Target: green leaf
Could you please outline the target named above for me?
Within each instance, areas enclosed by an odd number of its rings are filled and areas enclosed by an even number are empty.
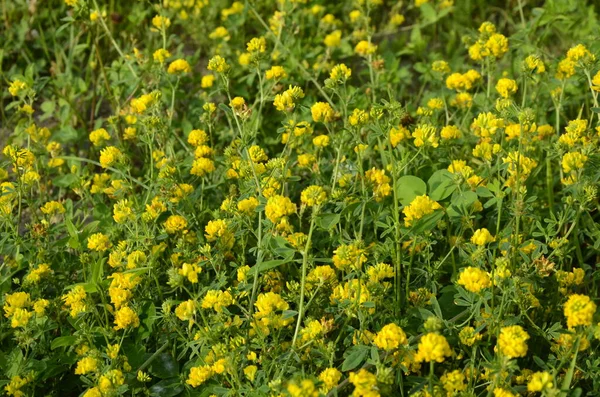
[[[340,214],[332,213],[324,213],[318,215],[316,220],[316,224],[321,228],[325,230],[330,230],[332,229],[339,223],[340,219]]]
[[[177,377],[179,374],[179,364],[170,354],[166,353],[161,353],[153,360],[150,369],[149,367],[149,372],[153,375],[162,379]]]
[[[420,6],[420,9],[423,16],[424,21],[428,23],[430,23],[434,22],[437,18],[436,12],[434,8],[430,4],[426,3]]]
[[[76,342],[77,338],[77,337],[69,335],[70,336],[63,336],[55,338],[51,343],[51,350],[54,350],[60,347],[70,346],[74,344]]]
[[[67,188],[71,186],[77,182],[78,180],[77,176],[73,174],[65,174],[67,175],[62,175],[58,176],[52,180],[53,185],[59,187]]]
[[[283,264],[291,262],[292,258],[288,256],[288,258],[273,260],[263,262],[259,265],[256,265],[250,269],[249,273],[250,275],[254,275],[256,273],[262,273],[277,267]]]
[[[437,224],[443,217],[445,213],[441,210],[437,210],[433,213],[425,216],[417,221],[412,228],[412,232],[415,234],[420,234],[435,228]]]
[[[47,100],[42,103],[40,107],[43,112],[46,113],[51,113],[55,111],[56,106],[54,101],[51,101]]]
[[[363,361],[369,352],[370,351],[369,347],[358,345],[360,346],[355,346],[351,348],[347,351],[348,354],[345,359],[342,365],[342,372],[349,371],[359,366]]]
[[[426,193],[427,187],[426,183],[421,179],[415,176],[406,175],[402,177],[397,180],[397,196],[401,203],[405,206],[409,205],[414,199],[417,196],[423,195]]]
[[[437,171],[432,174],[428,181],[429,192],[429,196],[432,200],[437,201],[443,200],[448,197],[457,189],[457,185],[454,181],[454,175],[447,170],[443,169]]]
[[[153,385],[149,390],[150,396],[163,397],[172,397],[178,395],[184,391],[184,387],[180,382],[179,378],[173,378],[169,379],[165,379]]]
[[[282,320],[284,320],[295,317],[298,313],[297,311],[291,310],[284,310],[282,313]]]

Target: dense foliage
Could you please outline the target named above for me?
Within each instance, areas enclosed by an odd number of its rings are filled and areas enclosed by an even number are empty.
[[[600,244],[600,104],[600,24],[592,1],[362,0],[331,2],[302,0],[220,1],[198,0],[129,1],[71,0],[58,1],[2,0],[3,42],[0,51],[0,192],[0,387],[9,396],[346,396],[596,396],[600,387],[600,326],[597,312]]]

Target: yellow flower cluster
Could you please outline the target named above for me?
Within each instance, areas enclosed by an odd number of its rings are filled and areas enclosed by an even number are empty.
[[[528,347],[526,342],[530,338],[526,331],[520,325],[514,325],[512,326],[503,327],[500,331],[496,347],[502,355],[511,358],[525,357],[527,353]]]
[[[373,187],[373,196],[377,202],[381,202],[384,198],[390,195],[392,190],[390,183],[391,179],[385,174],[385,170],[373,168],[366,171],[365,174],[366,179]]]
[[[203,299],[201,305],[202,309],[213,309],[218,313],[222,313],[223,309],[233,304],[234,302],[232,295],[229,291],[209,290]]]
[[[295,107],[297,102],[304,97],[304,93],[300,87],[290,85],[288,89],[282,93],[276,95],[274,99],[273,104],[278,111],[285,112],[289,112],[293,111]]]
[[[481,79],[481,74],[475,70],[472,69],[463,74],[459,73],[454,73],[450,75],[446,78],[446,84],[447,88],[460,92],[470,91]]]
[[[356,372],[351,372],[349,376],[349,381],[354,387],[354,391],[352,395],[358,397],[379,397],[380,395],[378,391],[377,384],[377,379],[376,375],[372,374],[367,370],[363,368]]]
[[[331,105],[325,102],[316,102],[311,108],[311,112],[313,121],[318,122],[330,122],[334,121],[335,117],[336,117],[335,112],[331,106]]]
[[[327,194],[324,188],[316,185],[312,185],[303,190],[301,194],[301,203],[309,207],[319,206],[327,201]]]
[[[61,297],[67,307],[69,308],[71,317],[75,318],[79,313],[84,313],[87,309],[87,305],[86,303],[87,295],[85,291],[81,285],[77,285],[66,294]]]
[[[378,332],[373,341],[373,342],[377,347],[386,351],[396,350],[402,345],[406,345],[408,342],[406,335],[402,329],[397,324],[391,323],[386,325]]]
[[[471,238],[471,242],[474,244],[479,246],[483,246],[487,244],[495,241],[494,235],[493,237],[487,228],[481,228],[476,230]]]
[[[415,357],[415,361],[420,362],[430,362],[434,361],[440,363],[444,361],[446,357],[452,356],[452,351],[448,342],[444,336],[437,333],[430,332],[421,337],[418,346],[418,350]]]
[[[468,48],[469,56],[476,61],[482,61],[484,58],[489,57],[501,58],[508,50],[508,39],[503,35],[496,32],[496,28],[491,22],[484,22],[480,27],[478,40]]]
[[[439,147],[439,139],[436,133],[436,127],[430,124],[419,124],[412,133],[412,137],[414,138],[414,144],[416,147],[427,146],[431,146],[435,148]]]
[[[355,242],[350,244],[341,244],[334,252],[333,263],[336,268],[340,270],[346,270],[350,268],[356,269],[360,269],[367,260],[366,251],[360,242]]]
[[[469,266],[462,271],[460,275],[458,280],[458,284],[463,286],[466,289],[471,292],[478,293],[483,289],[491,287],[491,279],[488,273],[480,269]]]
[[[272,292],[268,292],[259,294],[254,305],[257,310],[254,314],[254,326],[264,334],[268,336],[270,330],[284,327],[292,322],[293,318],[284,319],[282,312],[289,309],[289,305],[279,294]]]
[[[567,319],[567,325],[569,329],[579,326],[588,326],[592,324],[593,317],[596,311],[596,304],[588,296],[579,294],[571,294],[564,306],[564,314]]]
[[[407,227],[411,226],[417,221],[423,217],[427,215],[432,214],[435,210],[443,208],[440,204],[435,201],[431,200],[427,195],[423,195],[415,197],[411,203],[403,209],[404,217],[405,215],[404,222]]]
[[[296,212],[296,205],[292,203],[288,197],[280,196],[281,195],[276,195],[269,198],[265,207],[265,215],[271,222],[275,224],[284,218]]]

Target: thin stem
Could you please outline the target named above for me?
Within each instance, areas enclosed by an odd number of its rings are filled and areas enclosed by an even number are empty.
[[[294,347],[298,336],[300,327],[304,312],[304,306],[305,286],[307,269],[308,261],[308,252],[310,248],[311,241],[312,235],[314,228],[316,216],[318,211],[318,207],[314,207],[313,212],[311,217],[311,221],[307,241],[304,248],[303,254],[301,286],[299,306],[298,317],[293,338],[292,343],[292,347]]]

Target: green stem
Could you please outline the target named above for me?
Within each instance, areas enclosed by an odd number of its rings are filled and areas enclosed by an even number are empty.
[[[300,327],[304,312],[304,303],[305,289],[306,277],[308,261],[308,252],[310,248],[311,241],[312,235],[314,228],[316,216],[318,211],[318,207],[315,207],[312,214],[308,237],[304,248],[303,255],[301,285],[300,297],[299,306],[298,317],[293,338],[292,343],[292,347],[294,347],[298,336]]]

